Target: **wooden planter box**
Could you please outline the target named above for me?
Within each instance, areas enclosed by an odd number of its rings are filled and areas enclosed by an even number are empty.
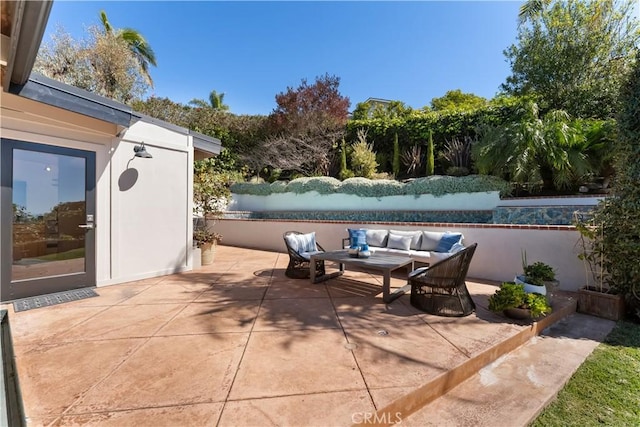
[[[625,309],[624,298],[620,295],[611,294],[583,288],[578,291],[578,303],[577,308],[578,312],[617,321],[623,318],[625,313]]]

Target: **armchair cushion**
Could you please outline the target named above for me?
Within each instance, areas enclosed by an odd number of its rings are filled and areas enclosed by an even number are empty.
[[[315,232],[304,234],[288,234],[283,237],[287,240],[288,245],[296,252],[300,254],[307,252],[314,252],[318,250],[315,237]]]
[[[315,250],[317,251],[301,252],[299,254],[300,256],[307,260],[310,260],[311,255],[315,255],[323,252],[321,251]]]

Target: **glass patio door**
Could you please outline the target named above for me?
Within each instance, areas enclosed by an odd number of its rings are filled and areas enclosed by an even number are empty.
[[[95,285],[95,153],[86,151],[11,140],[3,138],[1,171],[2,191],[2,253],[2,280],[1,299],[5,301]]]

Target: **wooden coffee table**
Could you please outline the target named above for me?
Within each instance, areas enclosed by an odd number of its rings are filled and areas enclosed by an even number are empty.
[[[374,270],[382,273],[383,277],[383,301],[388,304],[402,295],[410,289],[410,285],[406,285],[392,293],[390,291],[391,272],[410,265],[413,271],[414,262],[411,258],[404,256],[382,253],[374,253],[368,258],[355,258],[350,256],[346,250],[339,250],[315,254],[310,256],[310,265],[313,266],[317,260],[332,261],[339,264],[339,271],[316,277],[316,273],[314,268],[310,268],[310,278],[312,283],[316,283],[340,276],[344,273],[346,264],[361,267],[368,270]]]

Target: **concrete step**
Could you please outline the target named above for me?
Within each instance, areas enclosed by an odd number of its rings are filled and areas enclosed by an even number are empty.
[[[402,420],[402,426],[494,426],[498,425],[527,426],[551,402],[577,369],[614,327],[615,322],[586,315],[574,313],[549,326],[538,336],[534,336],[519,348],[500,357],[442,396],[434,400]]]
[[[378,409],[373,420],[376,425],[393,425],[393,420],[406,419],[412,414],[419,411],[427,405],[445,395],[468,379],[479,373],[482,369],[522,346],[533,338],[538,336],[545,329],[576,312],[577,301],[572,296],[562,294],[554,296],[552,303],[554,312],[535,322],[504,320],[527,325],[516,334],[507,337],[502,341],[438,376],[422,386]]]

